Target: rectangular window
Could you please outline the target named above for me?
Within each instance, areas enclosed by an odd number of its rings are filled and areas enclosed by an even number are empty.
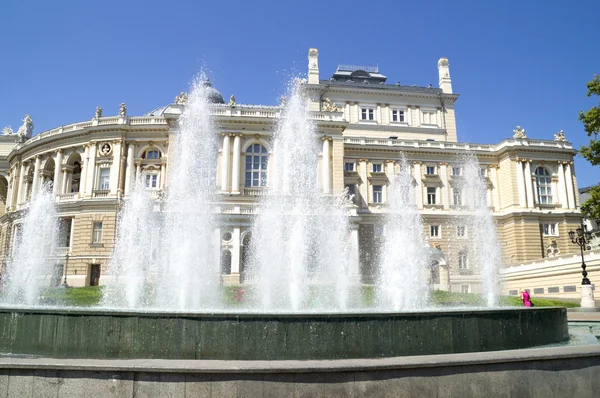
[[[94,244],[98,244],[102,243],[102,222],[94,222],[93,225],[92,243]]]
[[[550,236],[558,236],[558,231],[557,224],[555,223],[546,223],[542,224],[543,234],[543,235]]]
[[[457,206],[461,206],[462,204],[462,190],[459,188],[454,187],[453,190],[453,204]]]
[[[382,186],[374,185],[373,188],[373,203],[381,203],[383,202],[382,195]]]
[[[452,167],[452,174],[456,176],[458,176],[462,175],[462,168],[460,167]]]
[[[559,287],[549,287],[548,289],[548,293],[559,293]]]
[[[426,166],[426,174],[429,175],[435,175],[436,173],[436,166]]]
[[[345,164],[344,162],[344,171],[355,171],[355,164],[350,162],[346,162]]]
[[[464,226],[457,226],[457,237],[465,237],[466,235],[466,227]]]
[[[467,269],[468,267],[468,259],[466,251],[462,251],[459,253],[458,260],[458,268],[461,269]]]
[[[438,225],[431,225],[430,228],[430,236],[432,237],[439,238],[440,236],[440,226]]]
[[[382,171],[382,164],[380,164],[374,163],[372,166],[372,172],[377,173],[383,172]]]
[[[544,288],[534,288],[533,291],[534,294],[544,294]]]
[[[485,168],[480,168],[480,174],[482,177],[486,177],[487,173],[487,169]]]
[[[427,124],[434,125],[437,123],[436,120],[436,113],[434,112],[424,111],[422,112],[423,118],[423,124]]]
[[[361,120],[365,120],[372,121],[374,120],[374,109],[372,108],[362,108],[361,111]]]
[[[145,184],[146,188],[157,188],[158,184],[158,174],[146,174],[145,177]]]
[[[427,203],[430,205],[436,204],[436,188],[434,187],[427,187]]]
[[[461,285],[461,293],[470,293],[470,285],[466,284],[462,284],[464,285]]]
[[[146,156],[147,159],[157,159],[161,156],[159,156],[159,151],[153,150],[149,151],[147,151]]]
[[[392,110],[392,122],[404,122],[405,120],[405,114],[403,110]]]
[[[109,179],[110,181],[110,169],[108,168],[100,168],[98,189],[103,190],[109,190],[110,188]]]
[[[576,285],[570,285],[568,286],[563,286],[563,291],[564,293],[571,292],[576,292]]]

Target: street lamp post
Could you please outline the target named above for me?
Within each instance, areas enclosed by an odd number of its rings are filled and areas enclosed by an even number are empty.
[[[581,286],[581,308],[594,308],[595,304],[591,282],[587,276],[586,265],[584,259],[584,250],[589,249],[589,244],[591,241],[591,231],[588,231],[587,226],[582,223],[575,231],[572,230],[568,233],[572,243],[577,244],[580,248],[581,257],[582,277],[583,275]]]
[[[68,287],[67,280],[68,261],[69,259],[69,251],[67,250],[65,254],[65,258],[64,275],[64,279],[62,285],[64,287]]]

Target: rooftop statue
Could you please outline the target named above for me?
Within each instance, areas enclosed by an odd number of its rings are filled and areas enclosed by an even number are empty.
[[[3,135],[10,135],[14,134],[14,133],[13,129],[9,126],[5,126],[2,131]]]
[[[19,128],[17,133],[21,141],[31,138],[33,131],[34,127],[32,119],[27,113],[25,117],[23,120],[23,125]]]
[[[338,112],[338,108],[337,107],[329,98],[326,98],[322,103],[322,111],[327,112]]]
[[[98,119],[102,117],[102,108],[100,107],[96,107],[95,114],[95,118]]]
[[[516,139],[523,139],[527,138],[526,134],[525,133],[525,129],[523,129],[519,126],[517,126],[515,130],[513,130],[514,133],[513,138]]]
[[[554,135],[554,140],[557,141],[566,141],[566,138],[563,130],[561,130],[555,134]]]
[[[186,105],[188,101],[188,96],[186,93],[182,92],[177,96],[175,97],[174,102],[175,104],[180,105]]]
[[[236,99],[234,95],[232,94],[230,97],[230,99],[228,105],[233,108],[237,107],[236,106]]]
[[[119,112],[119,116],[121,117],[125,117],[127,114],[127,110],[126,105],[123,101],[120,105]]]

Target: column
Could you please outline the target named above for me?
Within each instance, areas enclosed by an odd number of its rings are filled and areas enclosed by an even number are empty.
[[[61,183],[61,174],[60,174],[62,167],[62,163],[63,155],[62,150],[58,149],[56,154],[55,163],[54,177],[53,188],[53,196],[55,196],[61,193],[60,191],[62,186]]]
[[[449,209],[449,194],[450,192],[448,180],[448,163],[440,163],[440,177],[442,182],[442,186],[440,192],[443,209]]]
[[[350,103],[348,102],[346,102],[345,107],[345,119],[348,123],[349,122],[351,121],[350,108]]]
[[[240,167],[241,145],[241,134],[236,134],[234,138],[233,149],[233,154],[232,177],[232,194],[240,194]]]
[[[160,189],[164,189],[166,180],[166,163],[163,161],[162,165],[161,163],[160,180]]]
[[[92,196],[94,188],[95,179],[96,163],[96,142],[92,142],[88,150],[88,156],[86,157],[88,161],[86,165],[85,184],[85,192],[86,196]]]
[[[12,199],[13,191],[15,183],[14,182],[14,168],[10,168],[8,172],[7,181],[7,192],[5,200],[5,208],[6,210],[10,209],[11,203],[12,203]]]
[[[241,243],[240,238],[241,234],[240,227],[234,227],[232,237],[232,248],[231,253],[232,251],[231,264],[231,274],[239,274],[240,270],[240,249],[241,249],[240,245]]]
[[[225,192],[229,191],[229,178],[230,172],[229,168],[230,164],[230,154],[231,150],[230,145],[230,134],[224,134],[222,148],[222,153],[221,176],[221,190]]]
[[[69,172],[68,165],[63,165],[62,168],[63,175],[61,187],[61,194],[69,193],[71,189],[68,189],[69,181],[70,181],[69,176]],[[81,179],[80,181],[80,191],[81,195],[79,196],[83,196],[83,193],[81,189]]]
[[[383,193],[383,199],[382,197],[384,203],[390,203],[391,192],[395,184],[395,160],[387,160],[385,172],[386,172],[386,176],[389,182],[385,189]]]
[[[498,166],[494,165],[493,165],[491,166],[490,167],[490,176],[492,184],[492,191],[493,189],[492,200],[494,201],[493,205],[495,210],[498,211],[501,209],[500,199],[500,195],[498,181]]]
[[[376,107],[376,111],[377,115],[376,116],[377,120],[376,120],[378,124],[383,124],[381,108],[381,104],[377,104]]]
[[[534,195],[533,191],[532,180],[532,175],[531,171],[530,164],[531,161],[527,160],[529,161],[525,161],[525,169],[524,173],[526,193],[527,207],[531,208],[535,207]]]
[[[564,171],[564,166],[562,162],[558,162],[558,186],[557,191],[560,203],[561,203],[561,207],[565,209],[569,207],[568,202],[566,189],[566,185]]]
[[[368,208],[368,188],[367,169],[367,165],[368,159],[359,159],[359,168],[360,184],[358,190],[360,194],[361,206],[363,208]]]
[[[360,277],[360,270],[359,263],[360,265],[359,244],[359,224],[351,224],[351,232],[350,243],[351,245],[349,253],[350,258],[349,261],[349,275],[351,283],[359,283],[361,278]]]
[[[87,188],[86,179],[87,172],[88,168],[89,146],[85,144],[84,149],[82,163],[82,167],[80,177],[79,192],[79,196],[80,198],[84,197],[85,193],[85,189]],[[64,191],[64,193],[69,193],[66,191]]]
[[[41,158],[39,155],[35,157],[34,172],[32,184],[32,188],[31,199],[33,199],[36,197],[38,189],[39,189],[40,178]]]
[[[360,119],[360,112],[358,102],[354,102],[353,109],[354,107],[354,116],[353,120],[350,121],[352,122],[358,122]]]
[[[519,206],[521,207],[525,207],[527,206],[527,202],[525,190],[525,185],[523,167],[522,160],[518,159],[516,165],[517,163],[517,182],[519,197]]]
[[[115,140],[113,143],[113,151],[112,155],[113,159],[110,169],[109,183],[110,195],[117,195],[120,183],[119,179],[121,163],[122,155],[122,140]]]
[[[135,144],[129,144],[127,148],[126,168],[125,173],[125,182],[124,195],[127,196],[131,193],[133,177],[134,167],[134,160]],[[163,180],[163,176],[161,174],[161,185]]]
[[[322,155],[322,171],[321,175],[322,179],[322,188],[324,194],[331,194],[331,186],[330,155],[330,144],[329,137],[322,137],[323,144]]]
[[[138,181],[141,182],[141,162],[136,162],[135,166],[136,168],[135,178],[136,184]]]
[[[576,208],[576,202],[574,194],[574,188],[572,171],[570,162],[566,162],[565,165],[565,174],[567,193],[569,205],[569,208]]]
[[[25,191],[24,178],[25,180],[26,167],[24,162],[21,163],[20,172],[18,185],[17,198],[17,204],[19,204],[25,201],[26,195]]]
[[[417,161],[413,163],[413,176],[416,183],[415,192],[415,196],[416,204],[418,209],[423,209],[423,188],[421,172],[421,162]]]

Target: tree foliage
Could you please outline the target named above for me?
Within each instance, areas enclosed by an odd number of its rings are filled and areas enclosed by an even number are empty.
[[[600,141],[598,141],[598,135],[600,132],[600,101],[599,104],[585,112],[581,110],[579,117],[590,140],[589,145],[581,147],[580,153],[585,159],[589,161],[595,166],[600,165]],[[589,190],[590,198],[582,206],[582,212],[595,220],[600,218],[600,183]],[[600,96],[600,76],[594,74],[594,78],[586,84],[588,89],[587,97],[596,96]]]

